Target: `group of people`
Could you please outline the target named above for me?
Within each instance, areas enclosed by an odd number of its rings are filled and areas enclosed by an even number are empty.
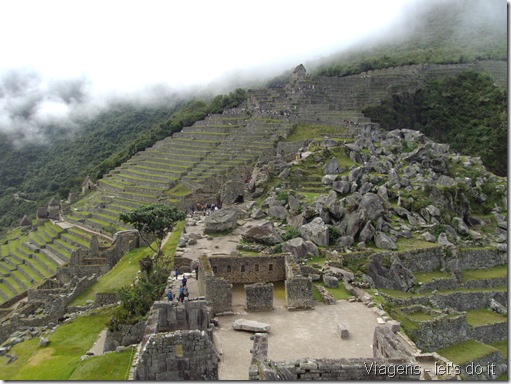
[[[174,298],[177,298],[177,301],[182,303],[186,300],[188,300],[189,295],[189,291],[187,285],[186,287],[187,282],[187,278],[184,274],[181,281],[181,285],[179,288],[179,294],[175,297],[170,287],[167,291],[167,292],[166,296],[168,301],[170,302],[174,301]],[[179,273],[179,269],[176,269],[176,280],[178,279]]]
[[[210,214],[213,211],[218,210],[222,208],[222,206],[221,202],[217,203],[198,203],[195,205],[193,205],[188,208],[188,213],[192,215],[196,212],[203,213],[206,215]]]

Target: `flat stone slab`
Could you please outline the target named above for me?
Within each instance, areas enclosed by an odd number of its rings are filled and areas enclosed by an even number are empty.
[[[271,327],[269,324],[264,323],[251,320],[243,319],[238,319],[233,322],[233,329],[238,330],[240,330],[252,332],[262,332],[266,333],[270,331]]]

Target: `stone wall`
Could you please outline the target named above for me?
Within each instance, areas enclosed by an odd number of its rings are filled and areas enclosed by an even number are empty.
[[[151,335],[148,341],[140,352],[140,357],[136,366],[134,377],[135,380],[166,380],[170,381],[185,380],[218,380],[218,355],[209,337],[205,331],[201,330],[190,330],[188,331],[178,331],[170,333],[156,334]]]
[[[222,277],[230,283],[236,283],[251,284],[259,282],[275,282],[285,280],[285,257],[281,255],[274,255],[264,256],[263,255],[250,257],[233,257],[227,256],[210,257],[209,259],[213,272],[216,277]]]
[[[375,327],[373,339],[373,358],[388,358],[410,360],[414,359],[413,355],[409,351],[403,344],[402,340],[393,332],[391,327],[387,325],[380,325]]]
[[[95,295],[94,302],[94,306],[96,307],[100,307],[106,305],[114,304],[118,302],[119,300],[119,295],[116,293],[96,293]]]
[[[300,268],[291,255],[286,255],[286,275],[285,286],[286,300],[288,309],[310,309],[314,307],[314,301],[312,293],[312,282],[311,278],[302,276]]]
[[[500,323],[489,324],[473,327],[470,328],[470,338],[479,341],[483,343],[491,343],[499,341],[508,339],[508,322],[502,322]]]
[[[473,289],[488,288],[494,288],[506,286],[508,285],[508,278],[496,278],[490,279],[470,280],[464,281],[459,284],[455,278],[438,278],[426,283],[422,283],[417,291],[418,293],[425,292],[430,292],[434,290],[453,290],[459,288]]]
[[[506,264],[507,262],[507,253],[499,251],[495,249],[475,249],[471,250],[461,250],[461,269],[483,269]]]
[[[232,312],[232,284],[230,284],[223,278],[218,278],[214,276],[210,276],[205,279],[206,292],[205,296],[208,304],[212,309],[212,314],[218,314],[228,312]]]
[[[142,341],[146,328],[146,321],[141,320],[135,324],[131,325],[121,325],[119,329],[113,330],[107,329],[107,332],[104,347],[104,352],[115,351],[117,347],[122,346],[127,346],[140,343]]]
[[[475,360],[465,363],[460,366],[462,379],[471,381],[476,380],[494,380],[503,373],[508,371],[502,369],[502,366],[506,364],[506,361],[499,350]]]
[[[400,339],[386,326],[375,327],[375,333],[373,350],[376,355],[381,354],[389,357],[326,359],[311,359],[307,358],[284,362],[278,362],[268,359],[267,354],[268,348],[267,335],[259,333],[253,337],[254,343],[252,350],[252,361],[249,373],[249,380],[333,380],[337,381],[360,380],[420,380],[420,367],[414,358],[401,343]]]
[[[312,283],[311,279],[306,277],[301,276],[297,276],[286,280],[285,283],[286,298],[287,304],[288,309],[309,309],[314,307],[314,302],[312,292]]]
[[[417,347],[425,351],[432,351],[454,344],[463,342],[470,338],[470,328],[466,320],[466,316],[464,314],[452,317],[444,316],[428,321],[418,322],[419,328],[415,334],[415,340]]]
[[[211,317],[209,309],[205,300],[195,300],[191,301],[185,301],[183,306],[175,302],[158,301],[154,303],[152,311],[158,311],[156,332],[169,332],[179,330],[187,330],[194,329],[207,330],[210,326]]]
[[[226,312],[232,312],[232,290],[231,292],[232,285],[227,282],[223,277],[217,277],[213,271],[210,260],[207,256],[203,255],[198,258],[199,264],[199,278],[198,282],[199,294],[205,297],[208,305],[211,309],[213,315]]]
[[[398,255],[400,259],[403,266],[415,272],[421,272],[423,273],[432,272],[436,270],[440,270],[442,266],[441,260],[444,254],[441,246],[422,249],[420,249],[403,252],[399,252]]]
[[[269,283],[269,284],[256,283],[251,285],[245,285],[246,304],[246,308],[247,312],[269,311],[273,310],[273,284]]]

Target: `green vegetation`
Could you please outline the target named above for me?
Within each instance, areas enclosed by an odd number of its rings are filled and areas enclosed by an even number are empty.
[[[69,378],[68,380],[79,381],[91,381],[95,380],[108,381],[113,380],[117,381],[122,380],[128,380],[130,370],[133,358],[136,349],[132,347],[121,352],[115,353],[110,353],[99,356],[94,356],[84,360],[80,364]]]
[[[507,360],[508,356],[508,340],[503,340],[496,342],[488,344],[499,350],[500,350],[501,354],[502,354],[503,358]]]
[[[492,10],[494,17],[486,17],[487,10],[481,10],[483,2],[471,0],[460,1],[412,3],[414,8],[409,13],[415,17],[407,17],[404,25],[400,25],[400,35],[407,38],[399,39],[395,34],[390,42],[382,41],[373,37],[372,44],[365,42],[362,49],[358,43],[351,49],[326,59],[315,73],[322,76],[345,76],[359,73],[370,70],[422,63],[463,63],[489,59],[507,60],[507,25],[505,12],[497,10],[497,2]]]
[[[501,278],[505,278],[508,276],[507,265],[503,265],[484,269],[474,270],[462,270],[462,280],[475,280],[484,279]]]
[[[131,104],[111,104],[108,109],[89,120],[80,123],[80,128],[76,134],[71,134],[63,129],[48,128],[46,132],[49,144],[28,144],[22,147],[13,145],[13,138],[5,133],[0,133],[0,164],[10,164],[0,172],[0,232],[15,224],[25,214],[33,218],[38,206],[45,206],[52,197],[67,199],[69,191],[78,191],[85,176],[89,175],[95,180],[126,161],[136,153],[145,149],[156,142],[213,113],[221,113],[223,109],[239,106],[246,98],[246,90],[239,89],[226,95],[220,95],[208,100],[191,100],[186,103],[177,97],[171,106],[144,107]],[[14,201],[14,193],[19,193],[21,199]]]
[[[506,317],[486,308],[482,308],[484,309],[479,309],[467,311],[467,322],[472,326],[476,326],[503,322],[507,322],[507,317]]]
[[[419,130],[434,140],[450,144],[452,150],[472,156],[480,156],[483,162],[492,172],[503,176],[507,174],[507,108],[507,92],[496,86],[491,78],[487,75],[471,71],[466,71],[454,77],[448,77],[438,80],[432,80],[426,83],[423,88],[413,93],[394,95],[377,106],[366,108],[363,112],[385,129],[390,130],[401,128],[406,128]],[[472,171],[461,166],[455,176],[470,177]],[[488,190],[492,190],[491,185]]]
[[[450,276],[449,272],[433,271],[434,272],[422,273],[417,273],[419,272],[414,273],[414,274],[416,278],[417,282],[426,283],[431,282],[435,279],[450,278]]]
[[[151,243],[147,240],[150,236],[156,238],[156,249],[149,245],[159,256],[162,242],[167,233],[171,232],[174,226],[177,222],[186,219],[186,214],[173,205],[155,204],[141,206],[126,213],[121,213],[118,218],[123,222],[132,226],[139,231],[140,236],[147,244]]]
[[[115,292],[124,286],[131,284],[135,279],[140,268],[139,261],[143,258],[152,255],[153,251],[148,247],[142,247],[133,249],[123,256],[119,262],[109,271],[98,279],[97,282],[88,288],[73,300],[69,305],[74,306],[78,306],[85,305],[87,300],[94,300],[95,294],[98,293],[111,293]]]
[[[341,282],[337,288],[327,288],[323,282],[316,282],[314,283],[313,284],[313,296],[314,300],[322,302],[322,298],[317,288],[315,287],[320,286],[321,286],[327,290],[336,300],[345,300],[353,296],[346,290],[346,289],[342,283]]]
[[[58,327],[56,332],[46,336],[51,343],[46,347],[38,347],[40,339],[36,338],[14,345],[9,353],[19,357],[10,364],[6,365],[7,357],[0,355],[0,364],[2,364],[2,380],[51,380],[56,381],[69,380],[75,371],[82,363],[80,359],[92,346],[101,330],[105,327],[106,323],[112,312],[111,309],[103,309],[84,316],[79,317],[72,321]],[[120,380],[125,379],[125,373],[131,362],[131,358],[124,359],[125,363],[122,375],[110,378],[112,380]]]
[[[134,284],[120,288],[118,292],[120,299],[120,305],[114,309],[114,313],[108,324],[110,329],[116,329],[123,324],[134,324],[138,321],[146,317],[154,301],[159,300],[163,295],[167,280],[172,267],[174,253],[177,246],[177,242],[184,226],[184,221],[174,225],[174,229],[169,238],[168,243],[162,248],[162,252],[156,257],[144,257],[139,262],[141,272],[138,276],[137,280]]]
[[[468,362],[476,360],[496,351],[497,349],[489,345],[481,343],[477,341],[473,340],[467,340],[467,341],[449,346],[438,350],[436,352],[456,364],[461,365]]]

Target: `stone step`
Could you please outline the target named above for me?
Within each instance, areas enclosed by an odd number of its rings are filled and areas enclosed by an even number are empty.
[[[21,290],[19,290],[20,293],[27,290],[31,285],[30,281],[26,279],[26,277],[21,274],[17,269],[13,271],[12,271],[10,275],[10,276],[13,280],[17,282],[17,283],[21,288]]]
[[[173,139],[183,139],[205,141],[213,142],[213,143],[217,142],[218,143],[225,139],[230,134],[228,133],[206,132],[178,132],[173,135]]]
[[[89,248],[90,244],[90,240],[88,241],[76,236],[70,233],[63,233],[61,237],[62,240],[76,248],[77,247]]]
[[[11,278],[10,274],[9,277],[4,277],[1,284],[2,284],[11,292],[12,296],[9,297],[11,297],[15,296],[20,293],[21,293],[21,287],[18,286],[17,282]]]
[[[54,265],[56,266],[54,267],[60,266],[66,263],[67,259],[60,255],[58,251],[58,247],[51,245],[52,247],[49,246],[47,249],[41,249],[41,254]]]
[[[141,169],[140,170],[133,167],[125,167],[127,168],[123,168],[122,172],[124,175],[128,175],[137,178],[145,179],[149,179],[153,181],[163,182],[167,182],[172,181],[178,179],[176,178],[171,178],[167,176],[154,173],[150,173],[149,171]]]
[[[182,133],[204,133],[208,134],[227,133],[231,133],[235,130],[238,129],[239,125],[227,124],[209,124],[207,125],[195,124],[190,127],[183,128]]]
[[[158,168],[148,165],[137,164],[133,163],[134,164],[127,164],[130,168],[136,172],[142,172],[142,173],[146,172],[150,174],[160,175],[161,176],[166,177],[170,180],[174,179],[178,179],[182,173],[182,170],[176,171],[171,171],[168,167]]]
[[[157,203],[159,200],[157,196],[144,194],[138,194],[127,192],[123,192],[118,194],[118,197],[143,203]]]

